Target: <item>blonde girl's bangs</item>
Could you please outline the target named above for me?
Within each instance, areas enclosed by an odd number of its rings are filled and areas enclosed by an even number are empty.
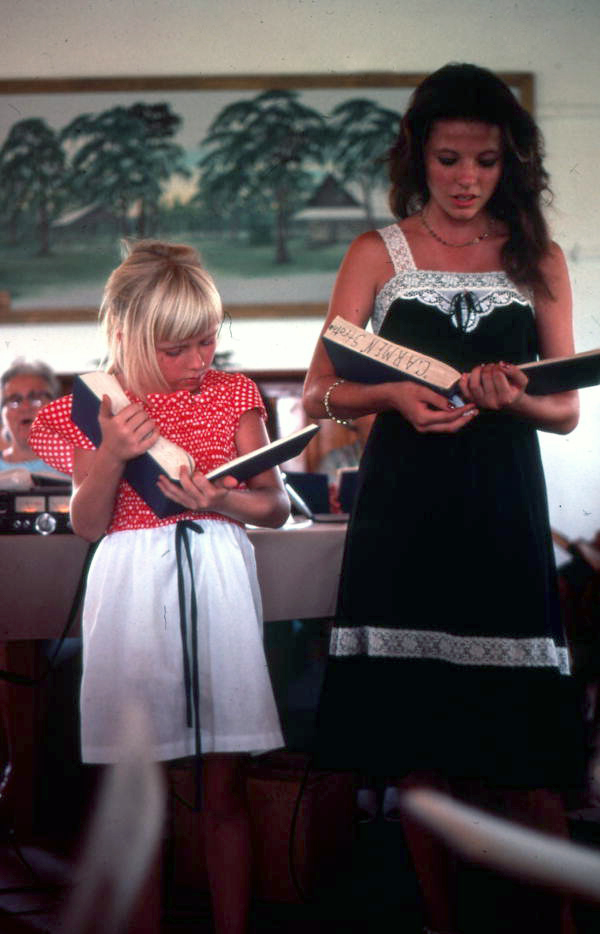
[[[173,343],[186,340],[196,335],[204,335],[217,330],[222,320],[222,307],[219,294],[213,284],[214,295],[207,296],[205,290],[182,288],[172,297],[165,294],[160,287],[154,291],[145,307],[140,326],[132,327],[128,339],[129,353],[124,349],[124,354],[130,362],[124,373],[127,384],[139,395],[143,396],[154,386],[166,391],[168,387],[158,364],[157,345],[166,342]]]
[[[211,276],[202,266],[196,252],[188,247],[152,242],[135,245],[130,255],[108,280],[100,316],[106,331],[109,347],[109,369],[121,372],[127,387],[141,398],[151,391],[166,391],[168,387],[159,368],[156,351],[157,344],[185,340],[197,334],[206,334],[218,329],[223,317],[221,298]]]
[[[165,284],[164,288],[158,289],[153,293],[147,315],[154,321],[153,331],[155,343],[182,341],[199,334],[205,334],[218,329],[223,317],[223,312],[221,298],[211,277],[203,269],[198,269],[192,277],[181,277],[181,281],[175,289],[172,283]]]

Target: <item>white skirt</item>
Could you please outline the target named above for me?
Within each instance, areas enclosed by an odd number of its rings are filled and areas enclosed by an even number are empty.
[[[83,611],[83,674],[81,696],[82,757],[84,762],[109,763],[123,758],[118,738],[125,709],[133,705],[145,711],[154,737],[149,756],[157,762],[196,754],[195,731],[187,722],[182,641],[175,542],[176,524],[156,528],[113,533],[100,542],[90,567]],[[262,609],[253,547],[243,529],[227,521],[201,520],[202,534],[187,532],[191,552],[198,623],[199,717],[202,752],[262,752],[284,745],[263,647],[262,636]],[[191,578],[183,550],[187,629],[189,635]]]

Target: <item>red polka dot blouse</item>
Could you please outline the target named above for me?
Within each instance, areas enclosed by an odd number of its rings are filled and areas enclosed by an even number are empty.
[[[143,401],[126,392],[132,402],[141,402],[152,419],[158,424],[161,434],[190,453],[198,470],[205,473],[238,456],[235,444],[235,435],[242,413],[257,409],[263,419],[267,416],[257,385],[243,374],[209,369],[203,381],[200,392],[193,394],[186,390],[168,394],[159,393],[151,394]],[[71,419],[71,395],[56,399],[40,410],[32,427],[29,440],[32,448],[45,462],[64,473],[73,474],[73,453],[75,449],[94,450],[94,445]],[[123,478],[118,488],[113,516],[107,532],[167,525],[184,518],[231,520],[221,514],[186,512],[160,519]]]

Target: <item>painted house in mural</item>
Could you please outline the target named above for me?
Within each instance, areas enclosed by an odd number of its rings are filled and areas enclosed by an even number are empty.
[[[91,238],[107,234],[111,236],[124,236],[133,234],[141,212],[140,202],[136,201],[129,208],[124,216],[119,216],[104,205],[93,203],[77,209],[67,211],[60,215],[51,225],[53,231],[71,239],[84,237]]]
[[[348,243],[355,237],[369,229],[373,226],[367,218],[365,207],[351,191],[355,186],[350,184],[345,186],[330,173],[325,176],[303,209],[294,216],[294,231],[304,235],[309,246],[315,247],[338,243]],[[390,222],[391,216],[383,197],[377,200],[377,211],[376,226],[382,226]]]
[[[294,218],[295,229],[303,233],[308,244],[312,246],[321,246],[343,241],[347,242],[366,229],[364,208],[360,204],[342,185],[332,174],[327,174],[319,185],[303,210],[297,213]]]
[[[99,234],[108,233],[113,233],[119,229],[118,220],[115,214],[102,205],[91,204],[81,208],[65,212],[52,223],[52,230],[66,236],[73,237],[93,237]]]

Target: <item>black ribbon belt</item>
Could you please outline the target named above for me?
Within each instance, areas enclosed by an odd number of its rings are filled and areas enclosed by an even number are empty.
[[[198,659],[198,617],[193,565],[188,533],[204,534],[202,527],[193,520],[185,519],[176,523],[175,538],[180,625],[183,656],[183,669],[186,704],[186,725],[194,728],[195,743],[197,760],[196,777],[196,807],[200,807],[201,787],[201,770],[200,766],[201,746],[200,713],[200,693]],[[190,592],[190,624],[188,632],[185,591],[184,566],[182,554],[184,550],[191,583]]]

